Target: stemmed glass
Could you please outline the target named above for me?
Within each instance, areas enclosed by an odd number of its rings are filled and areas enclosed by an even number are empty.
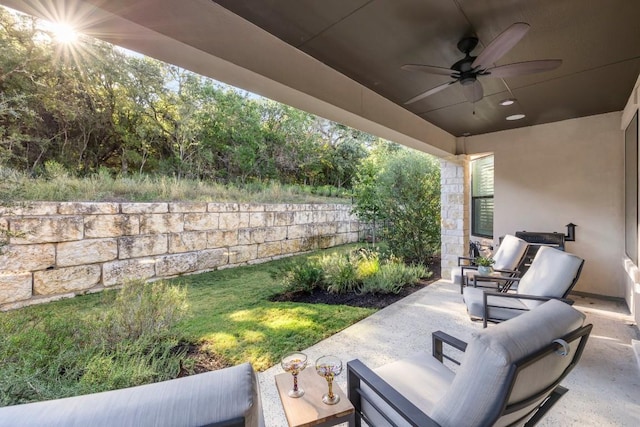
[[[328,393],[323,395],[322,400],[325,404],[332,405],[337,403],[341,400],[338,395],[333,393],[333,381],[335,376],[339,375],[342,371],[342,363],[340,359],[334,356],[326,355],[328,356],[323,356],[317,359],[316,364],[316,372],[321,376],[325,378],[328,384]]]
[[[281,359],[281,365],[284,371],[289,372],[293,375],[293,389],[288,391],[288,395],[293,398],[298,398],[304,395],[304,390],[298,386],[298,375],[307,365],[307,357],[304,353],[298,352],[294,352],[286,355]]]

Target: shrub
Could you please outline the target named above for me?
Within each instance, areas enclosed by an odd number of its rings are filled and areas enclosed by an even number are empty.
[[[383,221],[390,227],[385,234],[386,241],[393,252],[402,257],[408,262],[426,264],[431,256],[440,249],[440,170],[438,161],[432,156],[405,149],[393,151],[383,147],[373,151],[376,155],[360,164],[354,186],[355,207],[353,211],[362,220],[371,222],[375,238],[377,224]]]
[[[323,270],[317,263],[311,260],[307,260],[305,261],[296,263],[284,270],[282,282],[286,292],[306,292],[310,293],[314,290],[322,285],[323,277]]]
[[[366,293],[399,293],[404,286],[416,284],[420,278],[430,277],[431,273],[423,265],[406,265],[397,259],[384,263],[376,274],[364,279],[359,292]]]
[[[357,268],[357,264],[350,254],[344,255],[336,253],[337,254],[327,255],[321,258],[320,263],[324,273],[324,281],[327,291],[333,293],[344,293],[356,291],[359,285]]]
[[[363,248],[355,252],[357,268],[356,266],[357,277],[359,281],[365,280],[367,278],[375,275],[379,272],[380,268],[380,255],[377,251]]]
[[[182,319],[187,312],[188,308],[186,293],[184,288],[169,285],[164,282],[144,283],[137,281],[132,281],[124,286],[118,293],[114,301],[112,309],[108,311],[104,322],[108,327],[104,338],[108,341],[118,340],[135,340],[141,337],[152,337],[161,335],[172,328],[176,323]]]

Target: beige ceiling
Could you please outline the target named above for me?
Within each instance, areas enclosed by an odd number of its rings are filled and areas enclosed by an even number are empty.
[[[51,20],[57,17],[73,18],[83,32],[145,54],[418,149],[444,157],[455,153],[455,136],[473,135],[614,111],[623,110],[640,70],[640,0],[180,0],[0,0],[1,4]],[[402,71],[401,64],[416,63],[447,67],[463,57],[455,45],[465,35],[475,34],[480,41],[474,55],[514,22],[528,22],[532,29],[497,65],[540,59],[563,59],[563,65],[556,70],[519,78],[495,79],[480,77],[486,97],[473,105],[465,100],[458,84],[408,106],[404,101],[447,81],[449,77]],[[524,120],[507,122],[505,116],[517,113],[527,114]],[[515,96],[517,104],[501,108],[499,100]]]
[[[623,109],[640,71],[640,1],[634,0],[214,0],[219,4],[381,95],[454,135],[477,134],[615,111]],[[458,84],[406,107],[403,102],[422,92],[448,81],[449,77],[402,71],[399,66],[406,63],[417,63],[448,67],[464,56],[455,46],[464,35],[475,34],[481,42],[471,55],[475,56],[495,37],[516,21],[531,24],[530,32],[496,65],[540,59],[563,59],[563,65],[556,70],[524,77],[501,79],[480,78],[486,96],[474,105],[466,101]],[[505,116],[523,112],[527,118],[516,122],[506,122]],[[519,101],[510,107],[500,107],[498,101],[513,96]]]

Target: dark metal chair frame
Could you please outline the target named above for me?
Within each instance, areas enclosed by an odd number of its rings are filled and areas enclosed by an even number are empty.
[[[555,341],[539,350],[513,363],[510,367],[507,379],[508,386],[493,407],[491,424],[495,423],[500,417],[518,411],[543,397],[549,395],[541,403],[514,424],[531,416],[524,425],[528,427],[536,425],[568,390],[559,384],[579,361],[592,328],[590,323],[573,331],[561,338],[568,343],[580,340],[571,362],[552,384],[524,400],[508,404],[511,393],[520,373],[523,369],[554,352],[561,349],[562,345]],[[395,425],[387,415],[382,412],[378,406],[361,393],[361,383],[365,383],[370,389],[412,426],[421,427],[434,427],[440,425],[408,400],[374,372],[360,361],[356,359],[347,363],[348,385],[348,396],[355,409],[355,427],[361,427],[363,419],[367,423],[366,417],[362,412],[361,398],[367,400],[370,405],[392,425]],[[443,343],[463,352],[467,349],[466,343],[441,331],[432,334],[433,346],[433,357],[442,363],[446,358],[459,366],[460,362],[443,353]]]

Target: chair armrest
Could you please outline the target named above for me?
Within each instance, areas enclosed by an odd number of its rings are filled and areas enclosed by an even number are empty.
[[[547,301],[551,299],[558,299],[562,301],[563,299],[559,298],[547,297],[534,295],[520,294],[507,294],[499,292],[488,292],[484,291],[484,297],[485,303],[489,297],[508,298],[525,299],[543,301]]]
[[[362,417],[362,410],[361,399],[366,399],[373,408],[391,424],[394,424],[381,409],[378,405],[365,397],[361,390],[361,383],[365,383],[369,387],[371,391],[387,404],[399,415],[413,426],[438,427],[439,425],[374,372],[359,360],[356,359],[351,361],[347,362],[348,397],[355,408],[357,418]],[[358,419],[355,424],[359,425]]]
[[[507,282],[518,282],[522,279],[520,277],[516,277],[494,276],[474,275],[472,279],[472,283],[476,281],[494,282],[498,281]]]
[[[572,305],[574,301],[567,299],[563,298],[559,298],[539,296],[534,295],[520,294],[497,292],[491,292],[485,291],[483,294],[483,323],[485,328],[487,327],[489,307],[499,308],[503,306],[493,304],[489,304],[488,297],[503,298],[507,298],[524,299],[541,301],[545,302],[552,299],[556,299],[565,303]],[[508,307],[504,307],[515,310],[519,310],[523,312],[530,311],[527,309],[514,308]]]
[[[432,334],[432,345],[433,357],[442,363],[444,358],[445,359],[449,360],[458,365],[460,365],[460,362],[453,358],[445,354],[443,350],[443,344],[447,344],[452,347],[463,352],[466,351],[467,343],[459,339],[452,336],[441,331],[437,331]]]
[[[461,262],[463,261],[467,261],[472,265],[475,259],[476,258],[471,257],[459,256],[458,259],[458,266],[462,266]]]
[[[517,270],[501,269],[494,269],[495,272],[504,273],[515,275],[519,275],[520,273],[521,272]],[[517,276],[512,276],[515,277]]]
[[[461,273],[463,277],[465,273],[465,270],[471,270],[476,271],[478,270],[478,266],[472,265],[462,265],[461,268]]]
[[[472,286],[477,288],[477,282],[494,282],[498,283],[498,287],[499,291],[504,293],[508,291],[514,283],[519,283],[521,277],[490,276],[486,276],[474,275],[472,278]],[[504,282],[501,288],[500,282]]]

